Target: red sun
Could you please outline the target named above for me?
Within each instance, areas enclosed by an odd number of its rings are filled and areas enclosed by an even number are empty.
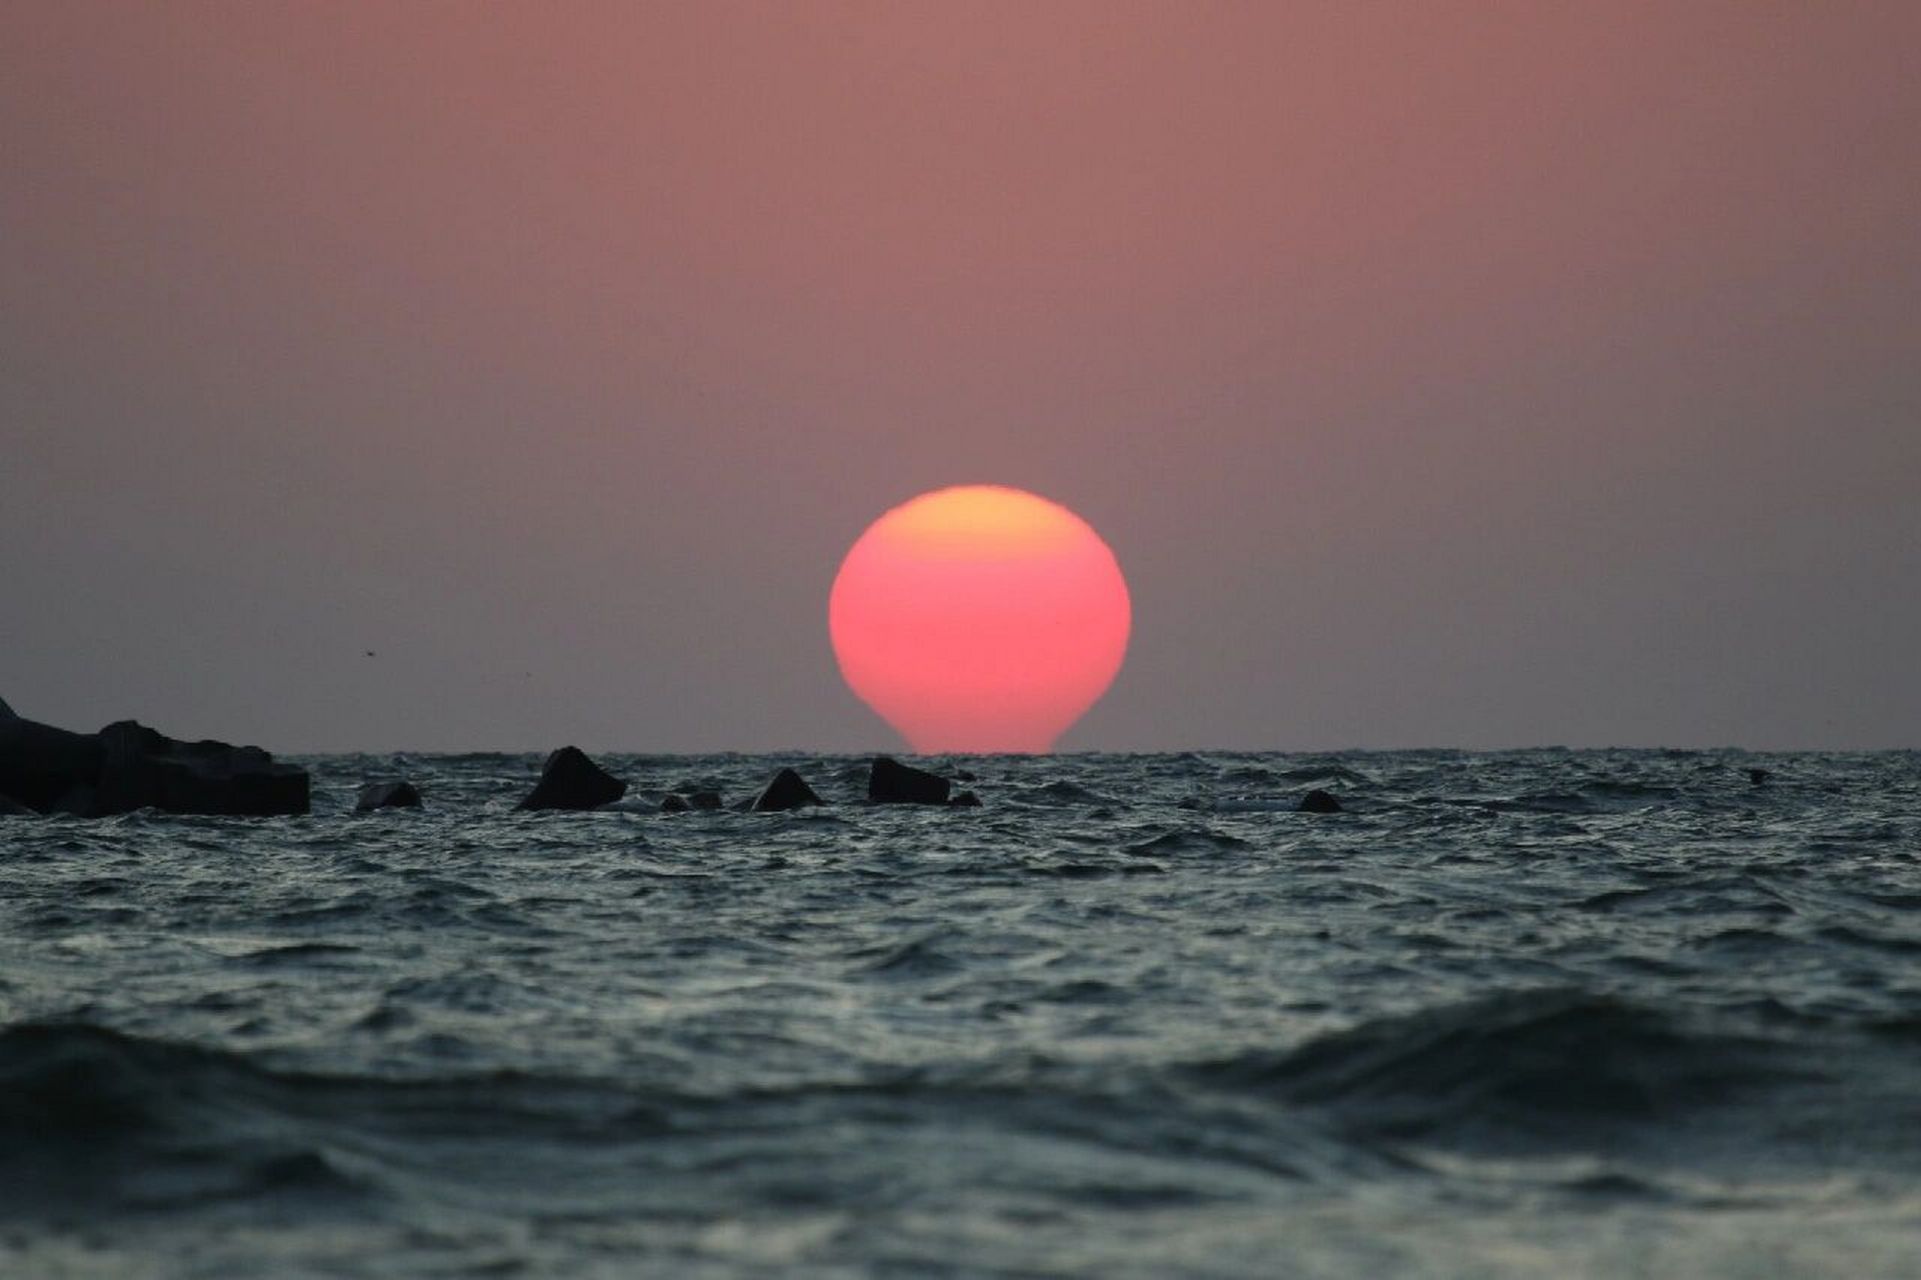
[[[1043,752],[1106,691],[1121,666],[1130,630],[1131,600],[1112,550],[1084,520],[1058,504],[1013,487],[972,485],[927,492],[885,513],[852,545],[833,584],[829,606],[829,631],[841,671],[853,691],[921,752]]]

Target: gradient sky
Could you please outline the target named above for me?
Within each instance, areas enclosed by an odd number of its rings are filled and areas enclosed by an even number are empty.
[[[968,481],[1019,485],[1069,505],[1104,534],[1129,577],[1136,619],[1127,667],[1063,748],[1601,744],[1886,747],[1921,743],[1921,4],[1063,4],[140,4],[20,0],[0,12],[0,691],[23,714],[83,728],[121,717],[283,749],[869,749],[893,740],[836,675],[825,610],[838,560],[872,518],[923,489]]]

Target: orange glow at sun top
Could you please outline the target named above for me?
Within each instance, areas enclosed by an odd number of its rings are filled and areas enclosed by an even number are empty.
[[[1123,663],[1132,611],[1127,588],[1111,549],[1087,523],[1066,508],[1030,493],[1004,486],[972,485],[933,490],[889,511],[873,523],[848,552],[833,585],[829,607],[830,636],[842,673],[853,691],[903,735],[917,752],[1043,752],[1106,691]]]

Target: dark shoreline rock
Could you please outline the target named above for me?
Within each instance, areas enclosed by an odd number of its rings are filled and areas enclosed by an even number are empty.
[[[301,815],[310,811],[310,778],[304,769],[276,762],[265,750],[215,741],[181,742],[133,721],[119,721],[94,734],[81,734],[25,719],[0,702],[0,792],[31,811],[95,818],[150,808],[177,814],[259,817]]]
[[[620,800],[627,792],[627,784],[609,775],[583,752],[571,745],[553,751],[546,759],[539,781],[533,791],[518,804],[517,809],[524,811],[566,810],[571,811],[594,809]]]
[[[100,776],[104,753],[98,735],[81,734],[28,720],[10,712],[0,720],[0,793],[39,813],[53,812],[62,799],[79,788],[94,786]]]
[[[232,816],[282,816],[306,814],[310,809],[310,780],[305,770],[275,762],[270,754],[258,748],[207,740],[192,743],[174,740],[133,720],[111,724],[98,735],[104,755],[94,805],[94,816],[129,812],[149,807],[176,814]]]

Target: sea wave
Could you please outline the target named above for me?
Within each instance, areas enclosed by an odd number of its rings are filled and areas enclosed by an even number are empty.
[[[1679,1017],[1606,996],[1573,990],[1515,992],[1367,1022],[1282,1052],[1255,1051],[1195,1064],[1189,1071],[1199,1082],[1267,1093],[1294,1104],[1336,1110],[1356,1131],[1405,1137],[1443,1134],[1573,1139],[1576,1134],[1627,1123],[1659,1123],[1698,1108],[1736,1104],[1744,1093],[1808,1077],[1798,1054],[1760,1035],[1695,1028]]]
[[[699,783],[738,803],[781,765],[795,765],[833,806],[806,814],[512,814],[538,756],[316,758],[314,815],[266,824],[160,816],[0,823],[0,1252],[79,1228],[202,1274],[588,1273],[610,1258],[673,1274],[936,1272],[959,1256],[1006,1270],[1125,1275],[1133,1244],[1178,1236],[1194,1247],[1133,1274],[1266,1274],[1282,1247],[1329,1209],[1428,1224],[1470,1210],[1487,1240],[1525,1243],[1624,1211],[1670,1239],[1757,1204],[1784,1223],[1896,1210],[1921,1195],[1915,1072],[1921,782],[1914,755],[1439,751],[1301,756],[1241,754],[958,759],[984,806],[966,813],[866,805],[863,760],[846,757],[604,757],[642,799]],[[425,809],[345,821],[359,782],[403,771],[423,789]],[[1369,1271],[1360,1230],[1330,1245],[1337,1275]],[[1336,792],[1352,817],[1293,813],[1308,787]],[[1218,1267],[1222,1244],[1252,1231],[1282,1243]],[[1084,1242],[1128,1240],[1096,1264]]]

